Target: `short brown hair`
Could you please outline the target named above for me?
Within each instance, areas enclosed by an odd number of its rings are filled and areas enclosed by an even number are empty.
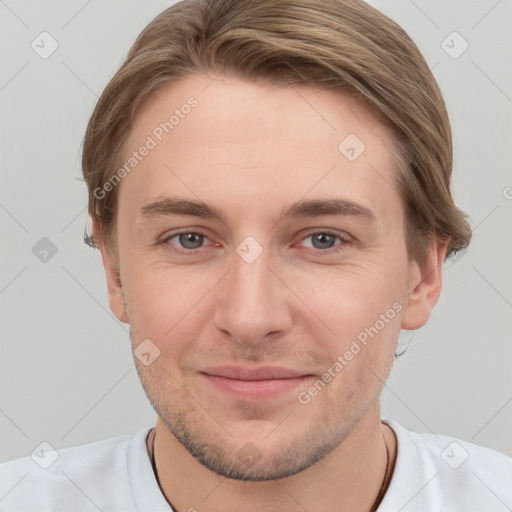
[[[471,229],[464,214],[454,203],[451,192],[452,146],[450,123],[439,87],[418,48],[400,26],[361,0],[182,0],[161,13],[141,32],[121,67],[103,91],[88,125],[83,146],[82,166],[89,193],[89,213],[100,225],[107,246],[117,254],[115,231],[118,192],[115,186],[99,199],[96,194],[115,173],[139,107],[154,92],[169,83],[199,72],[208,73],[231,72],[248,79],[283,84],[308,83],[338,90],[360,98],[393,130],[397,149],[397,184],[406,209],[406,237],[409,257],[423,264],[426,258],[426,250],[433,236],[449,240],[446,257],[468,245],[471,238]],[[95,247],[95,238],[86,234],[86,242]]]

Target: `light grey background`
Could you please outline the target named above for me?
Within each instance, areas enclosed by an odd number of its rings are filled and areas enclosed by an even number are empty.
[[[0,214],[2,252],[0,282],[1,318],[0,461],[31,453],[44,439],[57,449],[124,433],[131,433],[154,424],[155,416],[138,381],[129,346],[127,327],[116,320],[109,310],[100,254],[81,243],[86,222],[86,185],[80,181],[80,148],[86,124],[99,94],[122,61],[137,34],[169,1],[60,0],[56,1],[0,0],[2,58],[0,72],[1,185]],[[443,433],[512,454],[512,353],[511,188],[512,47],[509,43],[512,1],[375,0],[370,2],[400,23],[419,45],[442,88],[452,120],[455,146],[454,188],[457,204],[469,213],[475,231],[471,248],[456,261],[446,264],[443,293],[427,327],[403,334],[400,343],[410,347],[396,363],[383,394],[383,417],[395,419],[414,431]],[[45,60],[30,47],[43,30],[49,32],[60,47]],[[58,248],[56,254],[43,263],[32,252],[33,246],[45,236]],[[455,60],[443,50],[442,42],[457,53],[464,41],[449,34],[458,31],[470,47]]]

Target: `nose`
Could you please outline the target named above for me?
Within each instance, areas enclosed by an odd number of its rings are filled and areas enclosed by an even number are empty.
[[[221,287],[216,296],[214,322],[216,328],[227,334],[238,343],[248,345],[257,345],[274,339],[290,329],[292,322],[289,300],[291,295],[290,291],[269,267],[269,261],[265,251],[256,260],[249,263],[235,253],[232,269],[221,283]]]

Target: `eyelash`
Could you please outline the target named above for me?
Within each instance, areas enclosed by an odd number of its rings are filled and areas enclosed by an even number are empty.
[[[311,232],[302,238],[301,241],[306,239],[314,235],[322,234],[338,238],[341,242],[340,244],[336,245],[332,248],[322,249],[311,248],[323,253],[334,254],[345,250],[347,245],[352,243],[351,241],[343,237],[339,234],[333,231],[325,230],[315,231]],[[200,235],[206,239],[209,237],[199,231],[190,231],[186,230],[171,234],[164,239],[158,244],[169,245],[168,242],[179,235],[190,234]],[[194,249],[177,248],[179,247],[174,245],[172,250],[179,254],[188,255],[198,251],[201,247]]]

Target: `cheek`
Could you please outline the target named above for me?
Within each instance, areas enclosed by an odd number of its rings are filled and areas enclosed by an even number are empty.
[[[322,353],[322,358],[327,361],[322,379],[329,382],[328,387],[329,391],[322,396],[322,401],[318,401],[318,406],[340,401],[342,396],[345,409],[361,407],[366,398],[371,401],[379,392],[387,378],[392,364],[399,332],[403,307],[400,300],[395,300],[395,294],[386,279],[369,278],[369,274],[359,275],[347,273],[341,277],[326,282],[323,288],[309,295],[313,310],[318,311],[323,321],[333,332],[324,329],[314,331],[312,335],[316,350]],[[320,332],[327,333],[320,336]]]
[[[299,279],[295,277],[297,295],[303,298],[308,309],[317,315],[316,320],[319,325],[318,335],[323,331],[325,339],[334,339],[338,349],[343,349],[345,345],[376,323],[379,330],[383,330],[380,319],[381,315],[385,315],[385,327],[399,322],[398,314],[401,307],[402,295],[398,292],[401,288],[392,271],[388,273],[383,269],[366,265],[357,266],[353,265],[337,269],[333,268],[317,274],[311,273],[305,274]]]
[[[133,338],[135,344],[146,338],[150,339],[159,347],[161,351],[176,354],[186,348],[190,349],[191,340],[197,339],[204,317],[204,308],[209,306],[208,291],[213,289],[216,280],[214,274],[206,272],[201,274],[189,272],[183,268],[176,268],[172,269],[161,265],[140,265],[132,268],[127,266],[127,275],[131,276],[127,282],[126,293],[128,301],[127,311]]]

